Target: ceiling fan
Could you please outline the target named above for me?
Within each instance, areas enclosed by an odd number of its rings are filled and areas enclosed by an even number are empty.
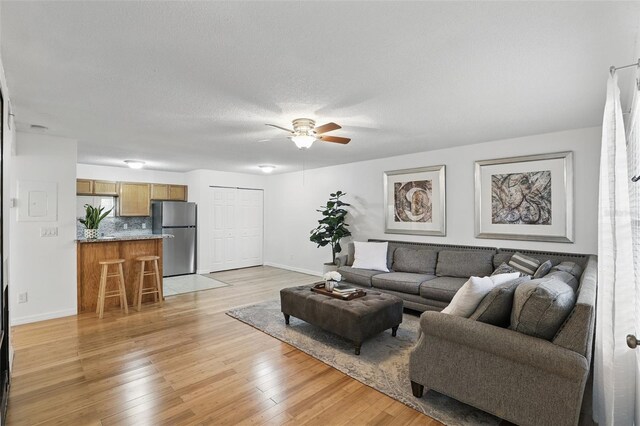
[[[351,139],[342,137],[332,136],[325,136],[324,134],[341,128],[341,126],[335,123],[331,122],[315,128],[315,121],[307,118],[299,118],[292,121],[293,130],[289,129],[273,124],[266,124],[266,125],[286,131],[291,134],[290,139],[295,143],[298,148],[303,149],[311,147],[314,141],[318,140],[320,141],[344,144],[349,143]]]

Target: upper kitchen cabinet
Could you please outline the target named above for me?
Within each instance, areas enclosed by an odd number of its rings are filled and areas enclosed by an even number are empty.
[[[82,179],[77,179],[76,184],[76,191],[78,195],[93,195],[93,182],[92,180]]]
[[[120,182],[118,185],[118,193],[119,197],[118,204],[118,216],[150,216],[151,184],[143,183],[136,183]]]
[[[77,195],[96,195],[113,196],[117,196],[117,182],[83,179],[77,179],[76,184],[76,191]]]
[[[152,184],[151,191],[151,199],[161,201],[187,201],[188,192],[187,190],[187,186],[182,185],[160,184]]]
[[[169,198],[169,185],[165,184],[152,184],[151,191],[151,199],[154,200],[168,200]]]
[[[93,195],[118,196],[117,189],[117,183],[110,181],[101,181],[95,180],[93,183]]]
[[[187,201],[188,194],[187,187],[188,186],[182,185],[169,185],[169,200],[176,201]]]

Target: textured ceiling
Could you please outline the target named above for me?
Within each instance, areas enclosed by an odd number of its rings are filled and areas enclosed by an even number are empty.
[[[357,2],[1,2],[1,40],[4,65],[19,128],[38,123],[49,128],[47,133],[79,139],[78,162],[121,166],[124,159],[145,159],[153,169],[183,171],[201,168],[254,173],[258,164],[275,164],[280,172],[335,164],[561,130],[600,125],[608,67],[635,62],[640,7],[637,2],[515,2],[511,3]],[[332,134],[353,138],[348,146],[318,142],[307,152],[298,151],[281,131],[264,126],[264,122],[286,126],[296,117],[316,118],[319,124],[334,120],[345,128]]]

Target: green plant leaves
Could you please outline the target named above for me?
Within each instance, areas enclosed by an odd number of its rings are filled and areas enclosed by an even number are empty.
[[[103,219],[109,215],[113,208],[109,209],[108,211],[104,212],[105,207],[100,207],[98,208],[88,204],[84,204],[85,212],[85,219],[78,219],[78,221],[88,229],[98,229],[100,223]]]
[[[316,243],[318,247],[323,247],[330,245],[332,249],[333,263],[335,264],[336,253],[341,252],[340,240],[345,237],[350,236],[351,232],[347,228],[349,225],[344,221],[348,212],[344,207],[348,207],[351,205],[339,199],[347,194],[337,190],[335,193],[331,193],[326,205],[321,207],[318,211],[324,216],[318,221],[319,225],[315,229],[311,230],[310,241]]]

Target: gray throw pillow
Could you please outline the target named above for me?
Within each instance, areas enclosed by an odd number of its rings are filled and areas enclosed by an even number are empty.
[[[548,276],[518,285],[515,291],[511,319],[510,329],[532,336],[548,340],[552,340],[574,307],[576,300],[576,295],[573,289],[567,284],[557,279]]]
[[[516,272],[520,274],[520,277],[527,276],[529,276],[516,269],[510,266],[505,263],[503,263],[497,267],[491,275],[491,276],[508,273],[514,273]]]
[[[507,265],[514,267],[515,269],[528,275],[533,275],[539,267],[541,262],[537,259],[525,255],[519,252],[515,252],[512,256]]]
[[[553,267],[547,276],[552,276],[566,283],[576,291],[577,291],[580,283],[580,279],[582,275],[583,270],[581,266],[573,262],[563,262]]]
[[[400,247],[395,250],[393,258],[393,270],[397,272],[405,272],[414,273],[435,275],[436,262],[438,254],[438,252],[434,250],[421,250],[404,247]]]
[[[553,264],[552,264],[551,260],[546,260],[548,261],[543,262],[537,269],[533,275],[533,279],[541,278],[547,275],[552,268]]]
[[[532,278],[527,275],[497,286],[490,291],[483,299],[474,312],[470,317],[470,319],[500,327],[508,327],[510,323],[510,317],[512,309],[515,290],[521,284],[528,281]]]

